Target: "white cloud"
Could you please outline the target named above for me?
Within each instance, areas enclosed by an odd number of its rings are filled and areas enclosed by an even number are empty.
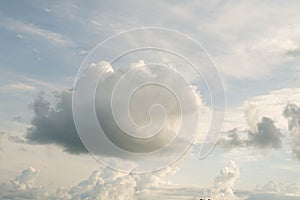
[[[0,86],[0,91],[2,90],[6,91],[4,90],[14,90],[29,91],[35,90],[37,89],[33,86],[27,84],[21,83],[15,83],[11,84]]]
[[[85,104],[91,103],[88,97],[93,94],[91,83],[98,80],[99,73],[107,69],[101,80],[102,85],[99,85],[96,92],[96,113],[100,123],[101,127],[108,134],[105,136],[100,135],[101,140],[97,144],[97,149],[92,152],[96,155],[119,157],[125,159],[139,160],[138,155],[134,155],[134,159],[128,153],[124,152],[120,153],[104,145],[107,137],[115,143],[130,152],[143,151],[158,162],[152,154],[153,148],[160,148],[173,138],[180,129],[182,133],[170,148],[160,153],[161,159],[167,158],[164,156],[177,156],[182,153],[191,144],[193,137],[193,133],[200,136],[204,135],[210,124],[202,125],[198,133],[195,127],[198,119],[209,119],[210,115],[209,109],[202,100],[201,96],[197,88],[191,85],[183,84],[179,84],[175,80],[174,75],[165,69],[158,72],[148,66],[144,66],[145,62],[141,60],[136,63],[132,63],[129,67],[133,67],[134,77],[124,78],[123,76],[127,75],[123,71],[114,69],[109,63],[103,61],[96,64],[92,64],[84,69],[84,74],[80,77],[78,85],[74,88],[75,100],[80,99]],[[47,144],[55,144],[63,147],[65,151],[72,153],[87,153],[78,135],[73,121],[72,108],[72,93],[69,91],[64,91],[57,95],[57,105],[51,105],[42,95],[37,98],[32,105],[35,115],[32,121],[32,127],[28,129],[26,137],[30,143]],[[130,117],[122,103],[127,102],[126,95],[133,91],[127,91],[137,80],[148,80],[150,77],[157,78],[169,87],[173,89],[176,97],[170,92],[163,88],[152,85],[142,88],[134,92],[130,98],[129,105]],[[149,142],[144,140],[136,141],[131,138],[123,137],[122,130],[126,131],[130,134],[134,134],[138,137],[151,135],[157,131],[161,133]],[[124,88],[114,94],[116,106],[113,106],[115,115],[112,114],[110,97],[117,83]],[[91,119],[85,115],[79,115],[80,123],[90,123]],[[165,109],[163,114],[151,106],[159,104]],[[94,133],[96,129],[90,128],[88,132]],[[148,124],[148,129],[143,131],[144,126]],[[199,118],[197,118],[198,108],[200,113]],[[122,80],[121,85],[117,80]],[[180,98],[177,102],[176,96]],[[77,112],[78,115],[83,112]],[[165,120],[165,124],[161,123]]]
[[[85,199],[118,200],[147,199],[168,199],[172,198],[181,199],[189,199],[194,198],[198,199],[201,197],[209,198],[217,200],[223,200],[224,198],[237,199],[239,198],[235,196],[233,189],[236,182],[239,176],[239,167],[232,160],[228,166],[221,170],[220,175],[216,177],[215,181],[213,186],[208,188],[201,188],[197,186],[187,186],[175,184],[169,181],[170,178],[179,168],[167,168],[158,172],[138,175],[120,173],[107,168],[103,168],[92,172],[88,179],[82,181],[76,185],[69,188],[58,187],[56,191],[54,192],[47,191],[47,188],[34,185],[39,173],[33,168],[29,168],[23,171],[21,175],[16,177],[16,179],[7,183],[2,183],[0,186],[0,197],[3,199],[30,199],[34,200],[43,199],[81,200]]]
[[[300,196],[300,183],[295,183],[287,184],[281,183],[274,181],[269,181],[268,183],[262,186],[258,186],[256,190],[260,192],[269,193],[282,194],[294,196]]]
[[[24,170],[21,175],[17,176],[15,179],[7,183],[2,183],[0,186],[0,195],[1,199],[7,200],[12,199],[21,199],[19,200],[26,199],[32,199],[36,200],[40,199],[44,199],[48,197],[47,193],[42,189],[42,187],[35,186],[35,182],[38,176],[38,171],[31,167],[29,168]]]
[[[205,24],[208,29],[219,39],[220,43],[216,44],[216,49],[222,49],[214,53],[216,62],[224,74],[230,77],[241,79],[249,78],[252,79],[259,79],[264,77],[278,69],[292,60],[287,54],[289,52],[299,48],[299,43],[300,39],[299,34],[300,32],[299,23],[294,16],[299,16],[296,7],[299,5],[298,2],[273,3],[267,1],[265,2],[236,2],[230,1],[219,6],[215,6],[218,11],[212,20]],[[243,13],[253,13],[248,16]],[[200,30],[206,29],[199,26]],[[289,65],[294,65],[294,63],[289,63]]]
[[[257,123],[259,122],[258,111],[257,105],[253,103],[250,103],[246,102],[245,105],[245,117],[250,130],[250,131],[255,132],[259,131],[257,129]]]
[[[229,149],[234,152],[234,148],[253,146],[259,147],[259,148],[265,156],[268,153],[267,149],[271,147],[275,149],[283,148],[287,153],[291,147],[294,155],[297,155],[298,150],[298,132],[296,126],[292,128],[291,124],[297,121],[296,107],[287,112],[287,105],[291,105],[294,103],[299,102],[300,98],[300,88],[285,88],[283,89],[271,91],[264,95],[256,96],[249,98],[241,105],[228,111],[226,116],[224,132],[218,141],[224,149]],[[241,156],[246,156],[242,153],[235,153],[235,159],[239,160]],[[249,159],[251,160],[259,158],[259,156],[250,156]],[[286,114],[289,113],[288,115],[284,116],[284,109]],[[289,119],[289,123],[287,123],[287,118]],[[264,121],[262,119],[270,119]],[[288,130],[290,130],[290,134],[288,134]],[[249,153],[254,152],[250,150]]]
[[[230,165],[221,170],[220,175],[215,178],[214,184],[211,190],[211,195],[207,195],[212,197],[210,198],[212,199],[220,200],[225,199],[230,199],[235,200],[240,199],[234,195],[234,186],[238,179],[240,175],[239,167],[234,161],[230,161]]]
[[[224,130],[228,131],[236,128],[243,129],[249,128],[254,129],[256,125],[258,119],[260,119],[265,116],[273,119],[276,126],[282,129],[288,129],[285,117],[282,114],[287,104],[299,102],[300,100],[300,88],[282,88],[284,89],[275,90],[267,92],[264,95],[254,96],[246,100],[242,104],[227,111],[226,118],[224,125]]]
[[[50,42],[57,45],[71,45],[72,43],[70,40],[65,38],[65,37],[58,33],[38,27],[37,26],[33,24],[25,23],[24,22],[9,18],[4,19],[6,18],[0,20],[0,26],[1,26],[11,31],[16,31],[19,35],[22,34],[30,36],[37,36]]]
[[[247,199],[248,200],[266,199],[269,200],[298,200],[300,197],[300,183],[291,183],[287,184],[274,181],[269,181],[269,182],[262,186],[257,186],[257,187]]]
[[[48,13],[51,13],[52,12],[51,9],[47,8],[44,8],[44,11]]]

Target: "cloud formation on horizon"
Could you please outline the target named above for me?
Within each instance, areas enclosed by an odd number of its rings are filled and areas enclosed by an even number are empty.
[[[178,167],[168,167],[158,172],[138,175],[120,173],[107,168],[103,168],[92,172],[88,178],[69,188],[65,188],[58,187],[55,192],[49,192],[44,187],[36,185],[36,181],[39,175],[39,171],[31,167],[25,170],[13,180],[7,183],[2,183],[0,186],[0,197],[3,199],[30,199],[34,200],[41,199],[62,199],[66,200],[70,199],[74,200],[78,199],[87,199],[116,200],[120,199],[124,200],[141,199],[149,199],[149,200],[157,198],[162,199],[169,199],[173,197],[180,199],[187,199],[204,197],[210,197],[216,200],[221,200],[225,198],[238,199],[233,192],[234,185],[239,177],[239,167],[235,162],[231,161],[228,166],[224,167],[216,178],[214,184],[210,187],[204,188],[174,184],[169,179],[178,171]]]

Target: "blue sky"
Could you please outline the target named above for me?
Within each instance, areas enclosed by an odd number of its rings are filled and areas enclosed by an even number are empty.
[[[297,145],[300,138],[299,122],[300,104],[300,66],[300,46],[299,1],[209,1],[92,1],[88,2],[76,1],[60,1],[42,2],[41,1],[4,1],[0,3],[0,101],[0,139],[0,190],[4,198],[15,199],[29,197],[38,199],[42,197],[58,199],[74,198],[99,199],[151,199],[147,191],[153,191],[154,196],[161,195],[168,199],[171,190],[180,191],[177,196],[185,199],[197,198],[202,195],[216,199],[224,197],[240,199],[259,199],[259,195],[276,199],[300,198],[300,162],[300,151]],[[227,105],[223,129],[219,143],[206,159],[198,160],[199,144],[194,144],[191,153],[163,172],[145,177],[126,175],[105,168],[88,154],[77,155],[67,150],[72,144],[62,142],[57,139],[47,140],[41,132],[30,132],[27,127],[38,126],[39,117],[34,106],[45,101],[55,107],[57,101],[65,103],[60,108],[68,114],[70,92],[77,73],[84,59],[95,46],[112,35],[128,30],[143,27],[160,27],[176,30],[191,37],[203,45],[215,63],[224,81]],[[103,191],[121,186],[120,181],[132,189],[130,195],[118,187],[121,196],[110,196]],[[137,66],[139,61],[146,64],[150,58],[142,58],[140,53],[138,60],[133,60],[132,66]],[[80,183],[84,179],[90,190],[84,189]],[[61,186],[65,188],[61,195],[54,191]],[[169,64],[181,66],[178,60],[171,60]],[[240,140],[236,141],[230,133],[238,134]],[[95,176],[87,179],[94,170],[98,170]],[[39,187],[39,195],[31,191]],[[61,117],[61,122],[69,122],[67,118]],[[48,113],[48,120],[53,120],[52,114]],[[43,123],[50,126],[49,133],[52,129],[47,120]],[[294,110],[286,106],[294,104]],[[271,121],[263,121],[263,117],[267,117]],[[289,111],[287,115],[283,115],[284,110]],[[277,128],[281,133],[276,135]],[[53,130],[64,132],[58,128]],[[13,195],[12,190],[18,191]],[[35,137],[28,137],[30,133]],[[44,142],[35,138],[42,138]],[[22,189],[25,184],[27,190]],[[92,180],[98,180],[97,184]]]

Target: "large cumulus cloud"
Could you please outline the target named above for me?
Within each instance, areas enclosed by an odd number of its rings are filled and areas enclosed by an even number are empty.
[[[94,63],[85,69],[85,75],[81,77],[78,82],[80,83],[78,87],[82,87],[86,88],[80,96],[83,100],[82,103],[90,103],[85,98],[89,95],[91,82],[98,80],[100,72],[105,70],[108,67],[102,77],[103,84],[96,89],[96,110],[99,123],[109,139],[124,149],[133,152],[144,151],[143,153],[154,150],[152,148],[158,148],[170,141],[175,136],[178,129],[188,130],[195,118],[194,117],[198,110],[194,110],[189,98],[195,98],[195,104],[201,112],[206,112],[209,119],[209,110],[202,101],[201,96],[196,87],[191,85],[183,85],[177,84],[172,75],[163,70],[158,75],[145,66],[141,71],[139,67],[145,65],[144,61],[140,61],[131,65],[130,68],[137,71],[137,75],[143,77],[160,76],[163,81],[176,86],[181,94],[177,94],[185,97],[180,104],[185,105],[186,109],[185,113],[180,113],[179,104],[172,93],[166,94],[161,88],[157,88],[157,86],[145,87],[135,92],[129,108],[132,119],[138,124],[144,126],[151,122],[155,122],[162,119],[159,111],[157,118],[154,110],[151,111],[152,119],[149,118],[149,110],[153,104],[160,103],[165,109],[168,118],[160,132],[161,133],[154,136],[156,142],[148,143],[144,143],[133,145],[123,137],[127,137],[122,131],[116,122],[110,108],[111,103],[110,99],[114,85],[124,75],[124,71],[115,70],[106,62],[103,61],[96,64]],[[79,137],[74,122],[72,110],[72,92],[76,92],[78,88],[74,87],[73,91],[66,90],[56,95],[56,103],[52,104],[48,102],[42,93],[35,100],[31,106],[34,112],[34,116],[31,125],[28,129],[25,137],[29,143],[38,144],[52,144],[60,146],[67,152],[75,154],[88,153]],[[97,143],[100,150],[95,153],[116,157],[121,156],[116,152],[107,150],[104,138]],[[166,151],[167,154],[177,152],[177,149],[183,149],[186,138],[182,137],[175,143],[173,150]],[[86,113],[82,112],[79,119],[88,122],[92,120],[86,117]],[[125,121],[127,112],[117,117]],[[187,123],[180,124],[181,118],[188,118]],[[128,123],[124,123],[127,129],[135,127]],[[147,132],[142,132],[137,129],[136,132],[147,135]],[[201,128],[207,127],[209,122],[206,127],[204,124]],[[121,101],[124,99],[119,99],[116,101]]]

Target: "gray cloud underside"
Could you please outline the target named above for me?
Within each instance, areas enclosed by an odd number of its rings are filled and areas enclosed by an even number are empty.
[[[31,106],[34,112],[34,117],[32,120],[30,129],[29,127],[25,136],[29,143],[38,144],[55,144],[63,147],[65,151],[74,154],[87,153],[87,151],[83,145],[77,133],[73,119],[72,115],[71,92],[65,91],[57,96],[58,102],[55,107],[51,107],[50,103],[44,99],[43,93],[36,98]]]
[[[80,139],[75,126],[72,113],[72,93],[69,91],[64,91],[56,96],[58,101],[54,107],[44,98],[43,94],[41,94],[36,98],[31,106],[34,112],[34,116],[31,123],[31,127],[27,129],[27,132],[25,136],[27,143],[34,144],[52,144],[57,145],[61,147],[67,152],[72,154],[76,154],[89,153],[85,147]],[[119,130],[113,120],[112,116],[106,112],[106,117],[102,113],[101,121],[102,119],[101,125],[103,129],[107,133],[112,135],[109,137],[115,137],[113,133]],[[98,153],[107,156],[119,157],[120,155],[116,152],[113,151],[109,152],[103,147],[107,144],[103,142],[103,144],[99,144]],[[135,151],[144,150],[148,150],[144,144],[145,149],[143,146],[133,146],[127,147],[131,150]],[[114,142],[116,142],[123,147],[127,144],[126,140],[122,140],[115,138]],[[171,150],[165,151],[168,155],[173,153],[173,149],[169,149]],[[164,142],[163,137],[158,143],[154,143],[157,145]],[[185,145],[179,141],[175,146]]]
[[[221,147],[225,149],[229,149],[237,147],[251,147],[249,146],[257,147],[261,149],[268,149],[272,148],[277,150],[281,148],[282,144],[281,138],[283,137],[281,133],[279,128],[278,128],[274,125],[274,121],[270,118],[266,117],[263,117],[259,123],[257,123],[257,130],[256,132],[248,130],[241,132],[236,129],[234,129],[228,132],[223,136],[219,139],[218,143]]]
[[[283,114],[288,120],[288,127],[290,134],[290,138],[292,147],[292,151],[295,157],[299,160],[300,160],[300,107],[295,104],[288,104],[285,108]]]
[[[181,137],[177,137],[168,148],[162,148],[167,144],[176,136],[176,132],[178,128],[181,114],[191,120],[184,120],[190,122],[197,111],[195,106],[204,107],[199,94],[189,85],[175,85],[179,90],[179,95],[185,97],[181,103],[185,105],[185,112],[182,114],[179,109],[179,105],[175,97],[170,92],[166,94],[165,89],[154,85],[147,86],[135,92],[131,100],[133,108],[130,111],[131,116],[140,124],[145,124],[149,123],[149,114],[148,112],[152,105],[159,104],[165,108],[166,114],[166,120],[165,125],[161,126],[157,121],[162,118],[159,116],[150,122],[154,130],[155,126],[161,127],[158,134],[148,138],[142,139],[124,134],[123,128],[128,128],[134,132],[144,134],[144,132],[134,126],[125,120],[129,117],[125,111],[116,116],[128,127],[123,127],[118,124],[114,118],[111,107],[112,92],[117,82],[123,74],[123,72],[115,71],[110,67],[108,72],[103,75],[101,80],[106,83],[96,88],[95,108],[98,122],[105,135],[101,133],[93,125],[89,124],[91,120],[86,118],[86,107],[75,109],[77,115],[76,124],[84,124],[85,130],[76,128],[73,117],[72,108],[72,94],[77,94],[81,101],[80,105],[90,105],[89,95],[92,82],[98,79],[98,75],[104,71],[109,64],[103,61],[96,64],[92,64],[84,70],[85,75],[80,78],[73,91],[66,90],[56,95],[56,104],[52,105],[45,99],[43,94],[40,94],[34,101],[31,106],[34,112],[34,116],[25,136],[29,143],[38,144],[54,144],[63,147],[65,151],[74,154],[87,153],[85,145],[91,153],[106,156],[128,158],[133,153],[152,153],[158,149],[162,149],[161,155],[177,155],[180,150],[185,150],[189,143],[188,138]],[[157,77],[169,84],[174,84],[172,75],[165,69]],[[147,68],[138,68],[141,70],[136,70],[138,75],[142,77],[152,77],[154,72]],[[127,91],[122,90],[118,94],[119,96],[116,109],[125,107],[118,101],[127,101],[122,98]],[[86,143],[81,142],[82,134],[94,137],[98,140],[82,140]],[[183,130],[190,130],[188,124],[180,124]],[[190,99],[195,97],[199,98],[194,103],[190,103]],[[81,130],[79,138],[77,130]],[[127,81],[124,85],[129,88]]]

